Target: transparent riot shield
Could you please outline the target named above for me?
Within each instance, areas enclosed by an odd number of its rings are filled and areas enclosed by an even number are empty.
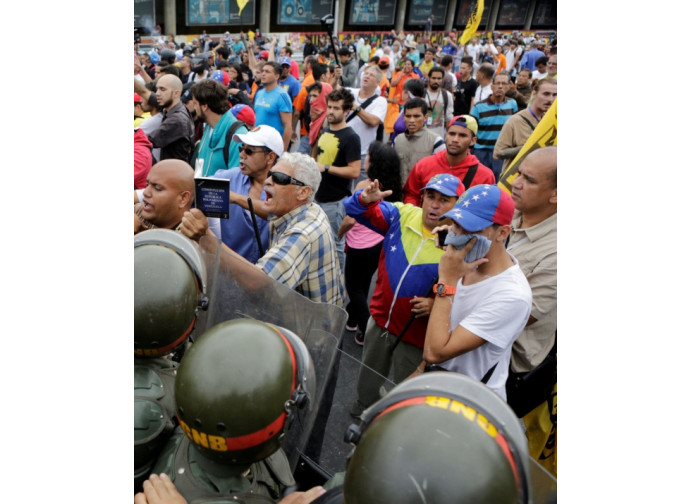
[[[349,426],[358,421],[350,412],[353,404],[357,398],[356,388],[359,377],[370,382],[375,382],[381,393],[385,393],[393,388],[395,384],[390,377],[384,376],[363,364],[361,360],[362,352],[362,347],[356,345],[353,340],[353,333],[346,332],[344,337],[343,348],[338,354],[339,366],[336,383],[334,388],[332,405],[325,428],[325,433],[320,454],[316,462],[324,477],[328,480],[337,473],[345,471],[347,458],[354,446],[345,440],[345,435]],[[323,484],[319,481],[313,481],[314,484]]]
[[[311,398],[308,407],[298,410],[283,440],[282,447],[288,457],[292,470],[296,467],[298,458],[305,448],[322,401],[327,380],[335,361],[340,338],[346,322],[347,314],[342,308],[329,304],[313,302],[282,284],[272,279],[260,270],[234,257],[225,251],[215,237],[205,236],[199,242],[202,257],[208,273],[207,295],[209,302],[207,312],[200,312],[192,338],[200,335],[213,326],[224,321],[242,318],[250,318],[283,327],[295,333],[307,346],[312,360],[316,378],[315,397]]]

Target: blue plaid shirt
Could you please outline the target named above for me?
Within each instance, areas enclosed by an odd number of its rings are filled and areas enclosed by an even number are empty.
[[[281,217],[273,219],[269,222],[271,247],[258,261],[256,265],[272,278],[288,286],[313,301],[334,304],[341,307],[343,303],[344,289],[334,241],[329,221],[325,213],[317,203],[302,205]]]

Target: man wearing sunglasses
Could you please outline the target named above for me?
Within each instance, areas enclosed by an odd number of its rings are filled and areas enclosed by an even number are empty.
[[[268,249],[269,235],[267,218],[269,214],[263,210],[263,201],[266,197],[264,187],[269,171],[276,163],[279,156],[283,154],[283,139],[279,132],[270,126],[261,125],[246,133],[234,133],[231,146],[239,160],[238,166],[217,170],[213,176],[217,178],[225,178],[230,180],[230,206],[228,219],[209,218],[208,225],[213,233],[228,247],[252,263],[256,263],[261,256],[261,252],[257,242],[247,199],[251,197],[261,241],[262,250]]]
[[[269,171],[264,186],[265,196],[261,212],[268,215],[270,239],[270,247],[254,266],[262,270],[269,276],[293,289],[313,301],[342,305],[344,290],[334,240],[326,214],[313,199],[321,180],[321,174],[315,161],[307,155],[296,153],[284,153]],[[192,209],[183,215],[181,230],[186,236],[197,241],[204,235],[211,234],[207,219],[199,209]],[[246,264],[250,264],[247,260],[223,244],[225,250]]]

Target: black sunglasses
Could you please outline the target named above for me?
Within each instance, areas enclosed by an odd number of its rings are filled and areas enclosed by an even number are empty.
[[[276,184],[281,185],[286,185],[293,184],[299,186],[306,186],[306,184],[282,172],[278,172],[268,171],[268,174]]]
[[[256,150],[254,150],[245,145],[241,145],[237,147],[241,153],[243,150],[246,155],[251,155],[258,152],[262,152],[267,153],[268,151],[264,148],[260,148]]]

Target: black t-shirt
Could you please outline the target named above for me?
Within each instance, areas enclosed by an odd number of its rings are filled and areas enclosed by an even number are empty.
[[[468,81],[464,82],[459,78],[454,94],[454,107],[453,116],[469,114],[471,100],[474,96],[479,85],[475,79],[471,78]]]
[[[351,127],[348,126],[339,130],[333,131],[325,127],[318,140],[317,162],[328,165],[341,167],[361,158],[360,150],[361,146],[359,137]],[[320,203],[338,201],[343,198],[351,195],[351,179],[344,178],[328,173],[322,173],[322,179],[318,190],[315,195],[315,200]]]

